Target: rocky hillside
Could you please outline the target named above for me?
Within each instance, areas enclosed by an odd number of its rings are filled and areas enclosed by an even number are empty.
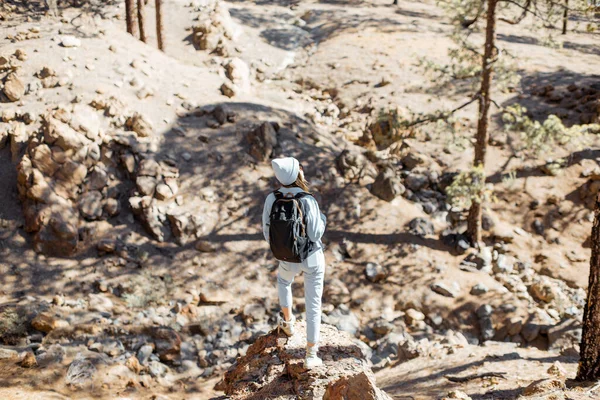
[[[573,387],[587,280],[592,202],[600,186],[596,129],[600,88],[589,66],[600,65],[596,35],[576,28],[563,39],[563,49],[544,46],[523,26],[502,26],[501,43],[523,61],[516,67],[522,82],[497,96],[498,104],[522,103],[540,120],[553,112],[567,124],[588,123],[590,134],[536,159],[514,154],[519,135],[505,130],[499,115],[493,116],[487,175],[494,194],[484,213],[485,247],[475,251],[464,238],[465,211],[449,205],[448,187],[472,159],[471,139],[476,118],[474,106],[461,109],[452,131],[429,125],[404,131],[397,125],[413,111],[428,112],[455,107],[464,100],[457,81],[445,86],[427,76],[419,60],[424,57],[446,62],[450,28],[434,3],[303,2],[296,4],[172,0],[166,3],[166,54],[157,50],[150,17],[148,45],[125,33],[123,2],[59,2],[58,16],[47,13],[43,1],[0,3],[0,186],[0,341],[1,397],[13,396],[16,387],[24,398],[84,398],[219,398],[263,398],[266,392],[290,399],[302,393],[334,399],[366,392],[373,398],[551,398],[594,398],[599,388]],[[323,325],[325,368],[311,372],[300,369],[301,335],[288,340],[271,333],[278,310],[275,286],[277,266],[263,240],[259,222],[265,195],[276,187],[268,159],[287,154],[301,159],[315,195],[328,217]],[[296,316],[304,313],[302,277],[293,286]]]

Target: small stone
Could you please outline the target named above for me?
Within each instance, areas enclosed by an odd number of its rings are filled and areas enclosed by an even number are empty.
[[[425,218],[417,217],[410,221],[408,225],[410,233],[414,235],[423,237],[425,236],[434,234],[435,230],[433,225],[431,221]]]
[[[404,182],[405,186],[414,192],[416,192],[427,187],[429,184],[429,180],[427,176],[423,174],[411,173],[405,178]]]
[[[454,287],[451,287],[441,282],[436,282],[431,285],[431,289],[435,292],[441,295],[454,298],[458,296],[459,294],[459,290],[460,290],[457,283],[455,282],[453,286]]]
[[[532,224],[532,227],[535,233],[542,236],[544,235],[545,228],[543,222],[539,219],[535,219]]]
[[[136,180],[136,185],[138,190],[142,195],[147,196],[152,196],[156,188],[156,178],[149,176],[138,176]]]
[[[368,280],[374,283],[379,282],[386,279],[388,274],[385,268],[379,264],[372,262],[368,262],[365,267],[365,274]]]
[[[60,321],[54,317],[49,314],[44,313],[40,313],[30,322],[33,328],[41,332],[48,333],[64,324]]]
[[[106,253],[113,253],[116,249],[117,245],[117,241],[113,239],[103,239],[98,243],[97,248],[100,251]]]
[[[65,381],[67,385],[71,385],[77,387],[81,387],[87,384],[93,380],[93,377],[97,370],[93,363],[87,358],[80,353],[78,353],[74,361],[70,364],[66,374]]]
[[[522,318],[518,317],[512,317],[506,321],[507,334],[510,336],[514,336],[520,333],[522,329],[523,325],[523,321]]]
[[[106,199],[104,204],[103,209],[106,214],[111,217],[119,214],[120,210],[120,204],[118,200],[113,198],[108,198],[110,199]]]
[[[548,279],[543,276],[539,281],[535,282],[530,288],[530,292],[535,299],[543,302],[548,303],[557,297],[557,293],[558,289],[555,284]]]
[[[31,352],[26,352],[26,353],[23,359],[20,364],[22,368],[33,368],[37,366],[37,361],[35,355]]]
[[[151,376],[156,378],[160,377],[164,377],[167,373],[168,371],[168,367],[160,362],[156,361],[151,361],[149,364],[149,369],[148,367]]]
[[[134,115],[127,120],[126,125],[128,128],[135,132],[141,137],[150,137],[153,133],[153,125],[146,117],[139,113],[135,113]]]
[[[413,151],[411,151],[405,156],[401,159],[402,164],[408,169],[411,170],[417,167],[418,166],[423,165],[427,163],[427,158],[423,155]]]
[[[566,370],[559,361],[556,361],[548,368],[547,373],[561,378],[566,376],[567,375],[567,371]]]
[[[405,311],[405,320],[407,324],[412,325],[420,321],[424,321],[425,317],[424,313],[421,312],[412,308]]]
[[[154,341],[156,353],[161,361],[174,361],[180,357],[181,347],[181,339],[178,333],[171,328],[163,327],[153,327],[151,331],[151,335]]]
[[[102,215],[103,208],[102,203],[102,196],[101,192],[93,190],[85,193],[81,197],[79,203],[79,209],[84,218],[91,220],[99,219]]]
[[[52,303],[59,307],[63,305],[65,301],[64,302],[64,297],[60,295],[55,295],[53,298]]]
[[[499,254],[498,257],[493,266],[493,272],[498,273],[503,273],[508,274],[512,272],[514,268],[514,266],[517,261],[514,257],[507,255],[503,254]]]
[[[147,344],[142,346],[141,346],[139,350],[138,349],[137,357],[141,365],[147,365],[147,363],[149,359],[153,352],[153,348],[151,345]]]
[[[224,82],[220,88],[221,93],[225,96],[231,98],[235,96],[238,92],[239,90],[236,85],[230,82]]]
[[[140,363],[136,356],[132,355],[132,356],[128,358],[125,364],[130,370],[136,374],[139,374],[143,369],[143,368]]]
[[[216,247],[211,243],[207,241],[203,240],[200,240],[196,242],[195,247],[198,251],[206,253],[214,252],[216,251]]]
[[[381,336],[385,336],[386,335],[395,329],[395,325],[390,322],[382,318],[378,319],[370,326],[373,331],[377,334]]]
[[[459,390],[453,390],[448,393],[447,398],[450,399],[470,400],[472,400],[472,398],[465,393]]]
[[[221,105],[217,105],[219,106],[216,106],[212,113],[213,116],[220,125],[226,124],[227,120],[227,113],[223,106]]]
[[[489,291],[488,287],[482,283],[478,283],[471,288],[470,293],[472,295],[478,296],[486,293]]]
[[[24,84],[20,78],[14,73],[12,73],[7,78],[4,83],[4,90],[3,88],[4,93],[9,100],[13,102],[20,100],[24,96],[25,92],[25,88]]]
[[[96,284],[97,287],[100,292],[107,292],[108,290],[108,286],[106,282],[102,280],[100,282],[99,280]]]
[[[63,37],[60,44],[64,47],[70,48],[71,47],[80,47],[81,45],[81,40],[75,37],[70,35],[65,35],[67,36],[63,36]]]
[[[168,185],[164,183],[161,183],[156,186],[156,190],[155,195],[157,199],[162,200],[167,200],[173,198],[175,194]]]
[[[20,49],[17,49],[14,54],[15,57],[20,61],[25,61],[27,58],[27,54],[24,50]]]

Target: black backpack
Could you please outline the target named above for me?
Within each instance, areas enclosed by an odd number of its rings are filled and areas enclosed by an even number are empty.
[[[308,237],[306,231],[307,222],[305,208],[301,199],[306,196],[312,196],[304,191],[293,196],[289,193],[286,197],[282,192],[276,191],[274,193],[276,199],[271,209],[270,218],[269,238],[270,246],[274,256],[279,260],[288,262],[299,263],[305,260],[313,247],[313,244]]]

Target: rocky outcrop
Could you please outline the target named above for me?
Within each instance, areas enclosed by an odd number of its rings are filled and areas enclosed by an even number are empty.
[[[216,53],[221,56],[226,56],[228,53],[228,45],[233,38],[235,33],[234,25],[227,7],[222,2],[216,1],[209,1],[207,6],[200,9],[200,13],[197,24],[193,28],[193,42],[197,49]]]
[[[197,234],[199,219],[180,210],[181,198],[177,199],[179,170],[173,159],[155,160],[143,153],[152,137],[152,125],[143,115],[129,112],[116,98],[97,98],[89,106],[81,104],[57,107],[43,115],[40,131],[28,132],[23,122],[14,122],[9,137],[13,161],[17,162],[18,188],[25,218],[25,229],[33,234],[33,245],[37,252],[59,256],[71,256],[82,248],[81,241],[94,245],[93,224],[98,221],[110,219],[121,212],[121,204],[128,203],[133,213],[155,240],[162,241],[172,237],[182,244]],[[122,201],[123,196],[129,196],[127,203]],[[96,110],[104,110],[103,116]]]
[[[321,326],[321,344],[318,355],[324,360],[324,366],[307,371],[303,366],[306,339],[304,335],[305,323],[296,323],[297,333],[290,339],[275,331],[260,337],[249,347],[245,356],[238,358],[237,362],[227,371],[222,381],[217,384],[215,389],[224,391],[231,399],[245,399],[276,398],[280,399],[319,398],[334,400],[351,399],[376,400],[387,400],[391,398],[376,386],[374,376],[360,347],[345,333],[325,324]]]

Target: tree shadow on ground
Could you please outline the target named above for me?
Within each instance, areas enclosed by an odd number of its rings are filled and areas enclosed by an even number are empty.
[[[256,11],[238,8],[231,8],[230,12],[233,18],[243,25],[263,29],[260,35],[270,45],[286,50],[292,50],[309,45],[314,42],[321,43],[349,31],[355,31],[372,28],[376,28],[380,32],[388,33],[401,32],[417,32],[419,29],[413,25],[388,17],[374,17],[342,9],[340,5],[340,9],[326,10],[311,10],[309,15],[305,16],[306,25],[301,28],[291,24],[293,14],[282,13],[274,14],[260,10]],[[286,27],[281,24],[281,19],[291,21]]]
[[[38,20],[52,11],[48,5],[52,1],[44,0],[4,0],[6,4],[12,6],[13,8],[12,12],[19,16],[26,16],[36,20]],[[115,5],[121,2],[118,0],[55,0],[58,12],[68,8],[74,7],[93,14],[104,14],[106,7]]]
[[[401,379],[399,383],[380,387],[390,395],[401,394],[406,391],[413,392],[421,385],[430,382],[434,382],[447,376],[456,376],[461,374],[470,369],[486,366],[490,366],[495,363],[513,360],[525,360],[540,363],[542,362],[547,363],[556,361],[567,362],[573,362],[573,360],[558,355],[540,358],[534,357],[523,357],[517,352],[508,352],[501,355],[488,355],[476,361],[468,361],[467,357],[464,363],[448,368],[443,367],[430,374],[410,379]],[[482,399],[515,399],[514,394],[521,394],[524,386],[520,386],[513,389],[505,389],[488,391],[484,394],[468,394],[473,398]],[[447,388],[427,386],[420,388],[419,393],[423,395],[428,392],[432,397],[436,397],[445,390],[450,390],[453,384],[448,383]]]
[[[579,163],[585,159],[596,159],[600,157],[600,151],[593,149],[585,149],[583,150],[575,151],[566,157],[567,162],[565,168]],[[540,163],[542,164],[531,166],[525,166],[517,170],[510,170],[515,173],[515,178],[520,179],[532,177],[548,176],[541,168],[545,163]],[[498,171],[486,177],[486,182],[496,184],[501,183],[503,178],[507,176],[508,172],[504,171]]]
[[[596,44],[583,44],[567,41],[563,42],[563,48],[577,51],[584,54],[588,54],[600,56],[600,47]]]
[[[590,88],[600,91],[600,75],[594,74],[582,74],[562,69],[557,71],[531,73],[521,70],[517,72],[521,77],[520,86],[518,90],[520,94],[505,101],[499,106],[503,108],[518,104],[527,108],[527,116],[536,121],[542,122],[552,115],[557,115],[567,127],[581,123],[583,115],[589,112],[583,104],[577,105],[578,99],[570,97],[571,93],[566,87],[573,85],[578,88]],[[565,96],[562,100],[560,98],[556,99],[551,96],[536,95],[536,91],[540,91],[543,87],[553,87],[552,95]],[[497,113],[494,117],[497,123],[502,126],[502,113]]]
[[[430,13],[429,12],[408,10],[397,8],[399,9],[395,9],[394,13],[407,17],[412,18],[428,20],[443,20],[444,18],[443,14],[440,13],[439,15]]]

